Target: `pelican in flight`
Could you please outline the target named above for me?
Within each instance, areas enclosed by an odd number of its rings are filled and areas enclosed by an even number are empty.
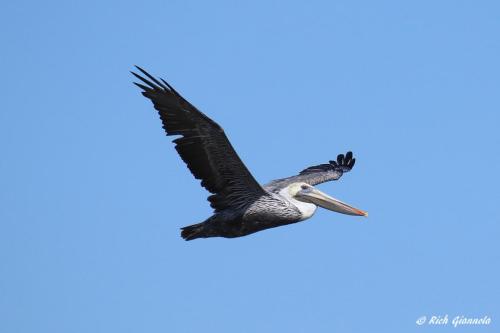
[[[345,172],[349,172],[356,162],[351,152],[338,155],[335,161],[306,168],[297,175],[272,181],[265,185],[260,185],[251,174],[239,157],[220,126],[186,100],[170,85],[162,79],[158,80],[141,68],[136,66],[143,76],[133,72],[131,73],[143,83],[133,82],[141,89],[144,96],[151,100],[161,119],[167,136],[175,135],[180,137],[173,140],[175,148],[195,178],[201,180],[201,185],[211,193],[208,199],[214,211],[213,215],[203,222],[181,228],[181,235],[186,241],[199,238],[220,237],[232,238],[244,236],[267,229],[304,221],[314,214],[318,206],[343,214],[362,216],[367,216],[366,212],[353,207],[318,190],[314,186],[321,183],[339,179]]]

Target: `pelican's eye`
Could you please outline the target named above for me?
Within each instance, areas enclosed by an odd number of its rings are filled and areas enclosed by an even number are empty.
[[[310,189],[309,188],[309,186],[304,184],[305,185],[301,185],[301,189],[304,190]]]

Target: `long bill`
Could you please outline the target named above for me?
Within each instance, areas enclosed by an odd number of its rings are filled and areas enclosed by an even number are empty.
[[[302,196],[312,203],[313,203],[326,209],[340,213],[349,215],[362,216],[368,216],[368,213],[362,210],[353,207],[320,191],[316,189],[312,189],[309,193],[302,193],[301,196]]]

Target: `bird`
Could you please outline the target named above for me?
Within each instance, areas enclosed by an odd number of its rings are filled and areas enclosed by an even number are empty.
[[[259,184],[239,157],[220,125],[199,110],[178,93],[171,85],[161,78],[155,78],[139,66],[135,66],[140,73],[130,71],[140,82],[132,82],[142,90],[142,95],[150,100],[158,113],[167,136],[178,136],[173,141],[176,150],[195,178],[201,181],[201,186],[211,193],[207,199],[213,209],[213,215],[202,222],[186,226],[181,228],[181,237],[187,241],[202,238],[218,237],[231,238],[246,236],[264,230],[304,221],[312,217],[318,206],[339,213],[357,216],[368,216],[367,212],[353,207],[318,190],[315,185],[339,179],[344,173],[351,171],[356,161],[351,151],[344,154],[339,154],[335,160],[306,168],[297,175],[275,180],[263,185]]]

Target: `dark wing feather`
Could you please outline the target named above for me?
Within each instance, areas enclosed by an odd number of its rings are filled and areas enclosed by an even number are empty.
[[[201,180],[201,185],[213,194],[208,199],[216,212],[231,207],[241,207],[255,200],[266,193],[253,177],[236,153],[220,126],[197,109],[187,101],[165,81],[156,79],[142,69],[136,66],[147,78],[132,72],[133,75],[145,84],[134,83],[143,90],[142,94],[151,100],[158,111],[167,135],[179,135],[182,136],[173,140],[175,147],[182,159],[196,178]]]
[[[330,161],[327,163],[309,167],[301,171],[298,175],[286,178],[275,180],[265,185],[265,189],[273,192],[277,192],[292,183],[303,182],[313,186],[321,183],[339,179],[345,172],[349,172],[351,170],[355,163],[352,152],[348,152],[344,155],[340,153],[337,157],[337,161]]]

